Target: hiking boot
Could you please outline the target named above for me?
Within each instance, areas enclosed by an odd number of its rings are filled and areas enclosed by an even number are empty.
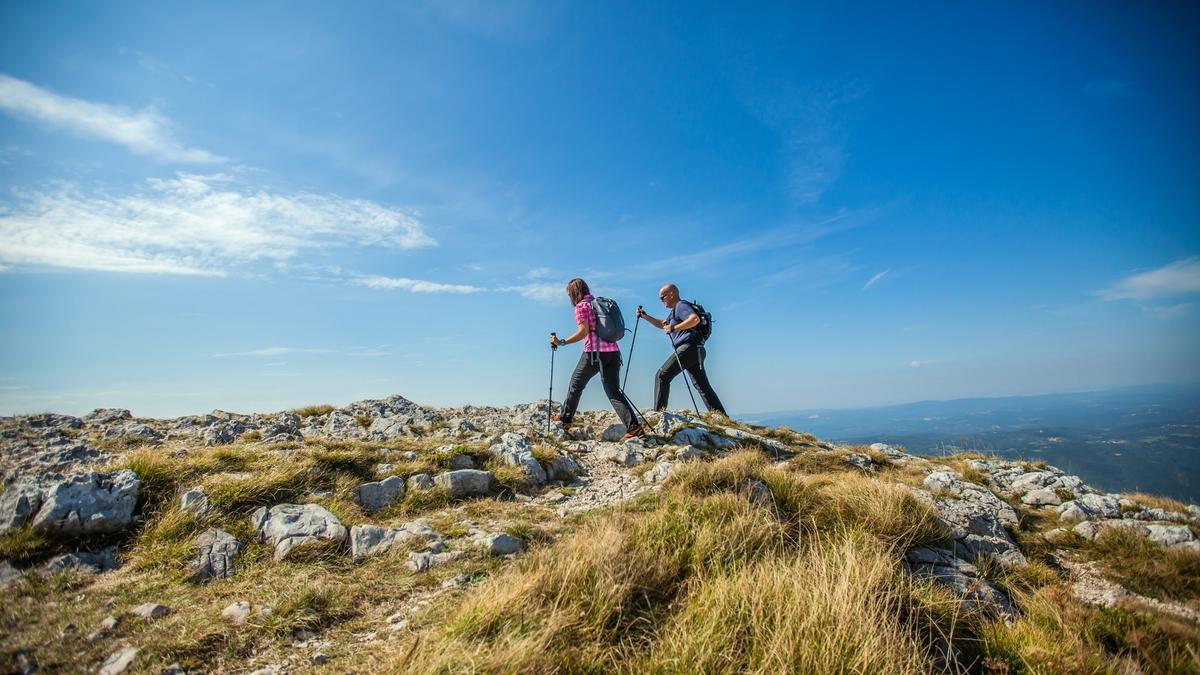
[[[561,420],[561,416],[556,414],[551,417],[552,421],[559,422],[565,434],[569,432],[572,422],[564,422]]]
[[[633,438],[645,436],[645,431],[640,425],[629,430],[622,438],[622,440],[629,440]]]

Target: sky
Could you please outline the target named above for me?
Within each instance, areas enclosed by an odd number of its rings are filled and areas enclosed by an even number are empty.
[[[121,407],[145,416],[264,411],[398,394],[430,405],[508,405],[547,397],[552,363],[546,334],[573,332],[564,283],[577,275],[620,304],[632,329],[638,304],[662,318],[657,289],[669,281],[713,312],[707,373],[730,412],[866,406],[930,399],[1060,392],[1200,379],[1200,6],[1186,2],[839,3],[837,8],[793,3],[519,2],[447,0],[439,2],[48,2],[0,4],[0,414]],[[630,365],[627,392],[640,407],[651,404],[654,371],[670,354],[666,337],[644,325],[620,343]],[[579,352],[573,345],[554,355],[554,397],[560,400]],[[608,406],[598,381],[583,396],[588,409]],[[677,380],[671,405],[691,404]]]

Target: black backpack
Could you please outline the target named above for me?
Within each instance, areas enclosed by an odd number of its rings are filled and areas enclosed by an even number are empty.
[[[701,305],[693,301],[689,302],[697,314],[700,318],[700,322],[695,328],[700,338],[702,343],[707,341],[710,337],[712,333],[712,327],[713,319],[711,314]]]

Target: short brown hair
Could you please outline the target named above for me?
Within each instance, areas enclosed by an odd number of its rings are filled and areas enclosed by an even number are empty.
[[[581,278],[575,278],[567,283],[566,290],[573,305],[581,302],[586,295],[590,294],[590,290],[586,282]]]

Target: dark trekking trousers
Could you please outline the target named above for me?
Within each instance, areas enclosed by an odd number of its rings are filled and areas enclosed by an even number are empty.
[[[594,375],[599,372],[604,389],[614,410],[627,430],[639,426],[631,410],[632,406],[621,391],[619,382],[622,357],[619,351],[612,352],[584,352],[570,379],[567,393],[564,399],[561,411],[561,420],[565,423],[571,423],[584,388]]]
[[[680,364],[689,373],[696,388],[708,410],[725,414],[725,409],[711,385],[703,368],[703,363],[706,355],[704,347],[693,344],[685,344],[676,348],[675,354],[669,356],[657,372],[654,397],[656,410],[665,410],[668,404],[671,382],[680,372]]]

